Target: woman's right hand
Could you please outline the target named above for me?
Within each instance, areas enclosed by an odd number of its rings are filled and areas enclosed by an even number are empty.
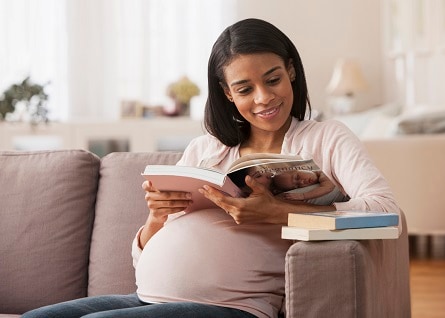
[[[185,210],[191,203],[191,194],[187,192],[167,191],[160,191],[149,181],[145,181],[142,185],[142,187],[145,191],[145,200],[150,211],[146,223],[143,228],[138,239],[140,248],[143,249],[152,236],[162,228],[167,220],[168,215]]]
[[[163,223],[167,220],[168,215],[182,211],[186,209],[192,202],[191,198],[191,194],[189,192],[173,191],[160,191],[153,185],[151,181],[145,181],[142,185],[142,187],[145,191],[145,199],[151,215],[153,219]]]

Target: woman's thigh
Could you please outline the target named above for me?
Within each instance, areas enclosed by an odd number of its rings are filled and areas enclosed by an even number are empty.
[[[96,313],[85,316],[82,318],[118,318],[122,317],[129,318],[168,318],[172,317],[191,318],[255,318],[255,316],[249,313],[236,309],[218,306],[186,302],[171,302],[173,303],[152,304],[142,307],[122,309]]]
[[[130,308],[147,305],[138,299],[137,294],[131,294],[129,295],[109,295],[89,297],[68,301],[52,305],[45,306],[25,313],[22,317],[27,318],[78,318],[91,313],[121,309],[126,308]]]

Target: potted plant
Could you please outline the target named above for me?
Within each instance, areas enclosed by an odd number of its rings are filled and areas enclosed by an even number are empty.
[[[190,115],[190,102],[191,98],[200,94],[200,90],[198,86],[189,79],[188,77],[184,76],[177,81],[169,85],[167,89],[167,94],[174,100],[175,104],[175,108],[173,112],[166,114],[171,116],[184,115]]]
[[[46,105],[48,97],[44,90],[45,85],[34,84],[30,82],[30,78],[26,77],[24,80],[17,84],[13,84],[3,92],[3,93],[0,97],[0,120],[5,120],[9,117],[13,121],[20,121],[24,118],[14,118],[13,114],[16,110],[18,105],[23,105],[28,116],[28,119],[31,124],[37,124],[43,122],[47,123],[49,121],[48,116],[48,110]]]

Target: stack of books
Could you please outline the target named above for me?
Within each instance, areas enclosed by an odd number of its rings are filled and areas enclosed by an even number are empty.
[[[326,240],[355,240],[378,239],[397,239],[399,236],[398,226],[400,216],[396,213],[361,211],[333,211],[331,212],[303,213],[290,213],[288,217],[288,225],[282,227],[282,238],[285,239],[309,241]]]

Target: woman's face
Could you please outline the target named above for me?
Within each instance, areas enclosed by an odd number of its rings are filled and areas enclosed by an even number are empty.
[[[272,53],[260,53],[256,54],[241,55],[237,57],[224,69],[224,73],[227,86],[224,90],[227,97],[234,102],[239,112],[251,125],[252,132],[255,133],[255,129],[272,132],[280,130],[287,122],[289,118],[293,103],[293,93],[291,82],[295,77],[295,70],[291,62],[287,68],[279,56]]]

